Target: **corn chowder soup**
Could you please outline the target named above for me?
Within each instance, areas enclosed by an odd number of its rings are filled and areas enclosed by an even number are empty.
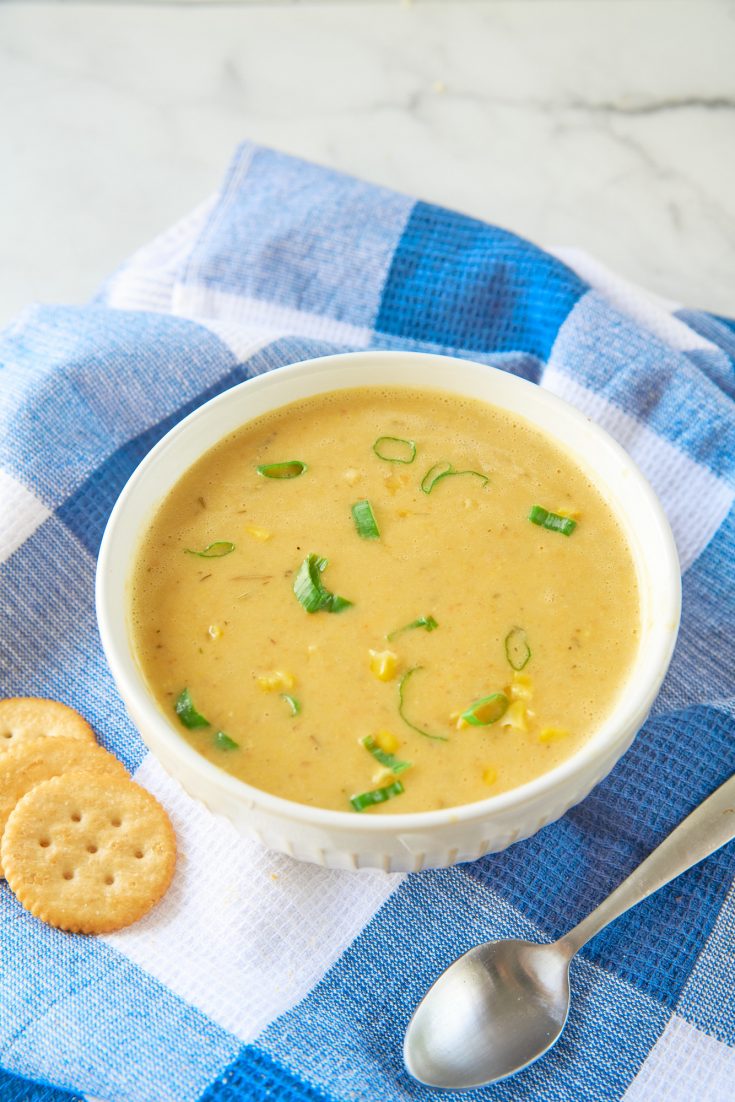
[[[137,659],[160,707],[194,748],[226,771],[269,793],[318,807],[374,814],[432,810],[476,801],[528,782],[578,751],[611,709],[634,659],[639,635],[639,601],[634,566],[623,533],[600,495],[565,452],[525,421],[490,405],[438,391],[377,387],[328,393],[265,414],[227,437],[189,469],[159,507],[140,545],[132,579],[131,614]]]

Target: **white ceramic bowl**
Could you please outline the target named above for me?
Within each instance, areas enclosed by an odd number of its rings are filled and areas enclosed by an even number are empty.
[[[585,797],[625,752],[648,713],[670,661],[678,627],[680,608],[680,571],[670,527],[653,492],[627,454],[599,427],[561,400],[537,386],[490,367],[463,360],[401,352],[366,352],[326,357],[285,367],[246,381],[203,405],[169,432],[141,463],[122,493],[109,520],[100,551],[97,575],[97,612],[102,642],[113,674],[132,721],[165,769],[212,811],[226,816],[245,834],[294,857],[332,867],[354,869],[373,866],[389,871],[413,871],[430,866],[446,866],[500,850],[540,829]],[[432,387],[483,400],[521,416],[558,442],[587,473],[607,500],[626,532],[635,560],[642,603],[642,632],[637,658],[612,713],[575,755],[553,770],[520,787],[476,803],[430,812],[373,816],[312,808],[257,790],[216,767],[192,749],[158,707],[147,688],[132,649],[127,610],[131,568],[141,536],[159,503],[183,474],[209,448],[243,423],[275,408],[325,391],[369,385]]]

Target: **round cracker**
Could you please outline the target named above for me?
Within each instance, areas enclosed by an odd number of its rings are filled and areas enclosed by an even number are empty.
[[[94,731],[84,718],[73,709],[57,701],[42,698],[19,697],[0,700],[0,756],[23,742],[43,736],[56,736],[80,739],[90,742],[96,742]]]
[[[22,742],[0,756],[0,840],[10,814],[20,799],[37,784],[70,771],[97,771],[127,779],[127,771],[121,762],[98,745],[77,739],[58,736],[53,738],[41,737]],[[0,877],[4,875],[0,864]]]
[[[8,883],[22,905],[40,919],[63,930],[82,933],[108,933],[127,926],[147,913],[162,898],[172,879],[176,860],[176,839],[167,814],[155,798],[136,783],[97,773],[68,773],[37,785],[21,799],[9,817],[2,842],[2,857]]]

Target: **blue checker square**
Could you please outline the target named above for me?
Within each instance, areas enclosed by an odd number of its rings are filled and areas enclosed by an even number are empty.
[[[332,1102],[334,1095],[313,1085],[255,1045],[244,1046],[238,1056],[218,1078],[204,1092],[198,1102],[271,1102],[276,1099],[280,1102]]]
[[[159,314],[112,310],[104,306],[84,307],[45,307],[33,311],[22,331],[11,330],[0,348],[0,370],[5,385],[0,390],[0,411],[6,410],[6,429],[0,438],[0,466],[33,491],[48,507],[56,507],[97,471],[101,462],[128,441],[188,403],[201,401],[200,395],[236,366],[235,356],[214,333],[186,319]]]
[[[375,329],[389,337],[407,337],[430,344],[482,351],[521,351],[546,360],[562,323],[587,287],[572,271],[521,238],[468,217],[424,203],[416,204],[393,259]]]
[[[75,1092],[73,1093],[61,1090],[43,1083],[18,1077],[0,1071],[0,1102],[84,1102],[83,1098]]]
[[[372,326],[394,250],[415,201],[336,172],[325,173],[321,167],[298,161],[277,152],[244,144],[233,162],[220,206],[215,209],[182,275],[183,282],[313,315],[322,315],[358,328]]]
[[[667,708],[676,701],[691,699],[706,685],[709,696],[727,708],[735,681],[735,650],[732,646],[732,618],[730,602],[735,572],[735,507],[731,507],[715,535],[682,579],[682,597],[683,613],[676,649],[657,706]]]
[[[673,349],[618,311],[598,292],[590,292],[582,298],[558,333],[549,362],[577,383],[586,387],[644,425],[707,470],[735,484],[735,426],[732,415],[733,400],[686,353]]]
[[[3,933],[3,951],[0,957],[0,1050],[5,1068],[15,1075],[46,1080],[71,1093],[83,1081],[85,1093],[103,1099],[137,1098],[159,1102],[193,1102],[206,1086],[232,1061],[242,1044],[100,939],[67,934],[50,927],[24,912],[4,882],[0,887],[0,921]],[[165,1080],[161,1075],[162,1058],[166,1063]]]

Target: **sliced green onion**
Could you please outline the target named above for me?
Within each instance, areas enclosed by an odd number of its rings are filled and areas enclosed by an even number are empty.
[[[337,613],[350,606],[354,603],[330,592],[323,585],[320,576],[328,564],[328,560],[310,553],[300,566],[293,583],[293,592],[301,604],[308,613],[314,613],[321,610]]]
[[[214,737],[215,746],[219,749],[227,751],[239,748],[239,744],[222,731],[217,731]]]
[[[399,774],[410,768],[412,763],[398,759],[392,754],[381,749],[373,737],[369,735],[362,739],[361,743],[365,748],[380,764],[389,769],[393,774]]]
[[[489,478],[480,472],[469,470],[465,470],[459,471],[454,469],[453,465],[447,461],[441,461],[436,463],[427,471],[422,480],[420,486],[421,490],[428,495],[439,482],[447,477],[468,475],[480,478],[483,482],[483,486],[489,482]]]
[[[190,729],[209,726],[209,721],[195,710],[189,689],[185,688],[180,694],[175,703],[175,711],[181,723],[186,727]]]
[[[258,474],[264,477],[272,479],[292,479],[298,477],[309,469],[307,464],[301,461],[295,460],[281,462],[259,465],[256,469]]]
[[[424,667],[416,666],[408,669],[402,676],[398,687],[399,705],[398,710],[401,717],[408,726],[425,737],[436,740],[443,741],[448,741],[447,736],[430,733],[415,724],[407,718],[404,712],[405,699],[404,699],[406,686],[414,673],[422,669]]]
[[[363,499],[352,505],[351,510],[357,532],[360,537],[366,539],[380,539],[380,532],[370,503],[368,499]]]
[[[494,693],[473,703],[466,711],[462,713],[460,719],[472,726],[486,726],[497,722],[505,713],[509,704],[508,700],[504,693]]]
[[[528,518],[532,523],[552,531],[556,531],[566,536],[570,536],[577,526],[577,522],[572,519],[547,510],[541,506],[533,505],[529,511]]]
[[[423,628],[428,632],[435,630],[439,625],[432,615],[420,617],[387,635],[386,639],[390,641],[402,633],[412,629]]]
[[[443,478],[450,474],[453,469],[452,464],[446,461],[441,461],[436,463],[427,471],[422,480],[420,486],[421,490],[427,494],[429,494],[434,486]]]
[[[411,464],[416,456],[416,445],[414,441],[390,436],[381,436],[376,439],[372,447],[374,452],[378,458],[384,461],[405,464]]]
[[[350,802],[353,808],[356,812],[360,812],[368,807],[379,804],[403,793],[405,789],[400,781],[396,780],[389,785],[384,787],[371,790],[354,796],[350,798]]]
[[[280,696],[289,706],[292,718],[299,715],[301,711],[301,706],[299,701],[294,697],[285,693],[280,694]]]
[[[507,659],[511,667],[516,671],[524,669],[531,657],[532,653],[527,640],[527,635],[524,629],[519,627],[514,627],[508,634],[505,639],[505,651]]]
[[[308,613],[315,613],[323,607],[324,589],[319,576],[328,564],[328,560],[311,553],[302,563],[294,579],[293,590],[297,598]]]
[[[219,558],[231,554],[235,549],[235,544],[228,541],[218,541],[209,545],[201,551],[197,551],[192,549],[185,549],[186,553],[199,557],[206,558]]]

